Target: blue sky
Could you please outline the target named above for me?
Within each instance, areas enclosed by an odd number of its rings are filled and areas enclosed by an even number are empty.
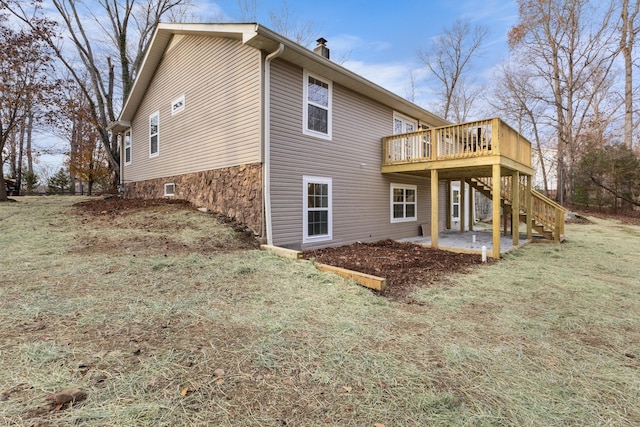
[[[325,0],[316,2],[287,0],[291,21],[312,22],[319,36],[327,39],[332,53],[332,59],[348,58],[342,65],[402,96],[408,96],[410,84],[410,72],[413,71],[417,89],[415,102],[429,109],[429,88],[432,83],[424,66],[417,58],[418,48],[427,49],[433,38],[452,25],[459,18],[487,26],[491,30],[482,58],[476,62],[476,77],[481,84],[490,75],[493,68],[504,61],[508,55],[507,32],[518,20],[516,0],[451,0],[447,1],[415,0],[377,1],[355,0]],[[220,18],[230,21],[241,21],[242,17],[237,0],[210,0],[209,9],[203,11],[204,20]],[[283,11],[285,0],[255,0],[258,23],[271,27],[269,13]]]

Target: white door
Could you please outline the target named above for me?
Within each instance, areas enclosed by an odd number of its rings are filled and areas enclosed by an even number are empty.
[[[417,157],[418,154],[414,152],[412,144],[413,138],[403,138],[397,141],[396,145],[393,149],[396,158],[404,160],[407,159]],[[398,114],[394,114],[394,135],[417,131],[417,121]]]

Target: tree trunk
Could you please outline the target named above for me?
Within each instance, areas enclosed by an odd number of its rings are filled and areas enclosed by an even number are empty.
[[[27,138],[26,142],[27,164],[28,172],[32,174],[34,173],[33,168],[32,140],[33,122],[34,116],[33,112],[29,112],[27,119]]]
[[[8,200],[5,181],[1,169],[0,170],[0,202],[5,202]],[[3,160],[2,151],[0,148],[0,166],[4,164]],[[0,131],[1,133],[1,128]]]

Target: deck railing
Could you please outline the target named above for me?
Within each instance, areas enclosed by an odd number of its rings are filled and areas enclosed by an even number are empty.
[[[560,239],[565,233],[565,215],[567,211],[564,207],[537,191],[532,189],[531,194],[532,216],[535,221],[540,224],[547,230],[551,230],[556,240]],[[513,200],[512,193],[512,177],[504,175],[501,179],[501,197],[505,200],[510,202]],[[522,181],[519,184],[519,191],[520,209],[522,213],[527,213],[526,199],[527,185]],[[488,188],[493,188],[493,179],[489,177],[476,178],[476,180],[481,182]],[[523,181],[526,178],[520,177]]]
[[[390,165],[432,161],[502,155],[527,166],[531,166],[531,143],[508,125],[498,118],[465,123],[435,128],[390,136],[383,138],[383,165]]]

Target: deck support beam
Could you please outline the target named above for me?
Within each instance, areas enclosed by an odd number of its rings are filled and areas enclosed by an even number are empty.
[[[511,191],[512,195],[512,208],[511,227],[513,247],[517,247],[519,244],[519,234],[520,212],[520,175],[519,171],[513,171],[512,176],[512,187]]]
[[[452,229],[452,208],[451,191],[452,193],[451,184],[451,180],[447,180],[446,183],[446,198],[445,196],[446,202],[445,208],[446,214],[445,227],[448,231]]]
[[[475,205],[476,207],[475,200],[474,189],[470,184],[469,187],[470,193],[469,198],[470,202],[469,227],[469,231],[474,231],[475,213]]]
[[[526,178],[527,184],[527,189],[525,193],[526,214],[527,234],[527,239],[530,243],[532,240],[533,217],[532,212],[533,207],[532,204],[532,176],[528,174]]]
[[[500,222],[501,214],[500,216],[501,206],[501,166],[498,164],[492,166],[492,215],[493,217],[492,222],[493,258],[498,259],[500,258],[500,243],[501,237]]]
[[[460,178],[459,207],[460,232],[465,233],[466,209],[467,211],[466,195],[465,188],[466,186],[464,178]]]
[[[432,168],[430,176],[431,174],[431,247],[438,248],[438,221],[439,217],[438,212],[439,207],[438,204],[439,196],[438,192],[439,188],[438,175],[438,170]]]

